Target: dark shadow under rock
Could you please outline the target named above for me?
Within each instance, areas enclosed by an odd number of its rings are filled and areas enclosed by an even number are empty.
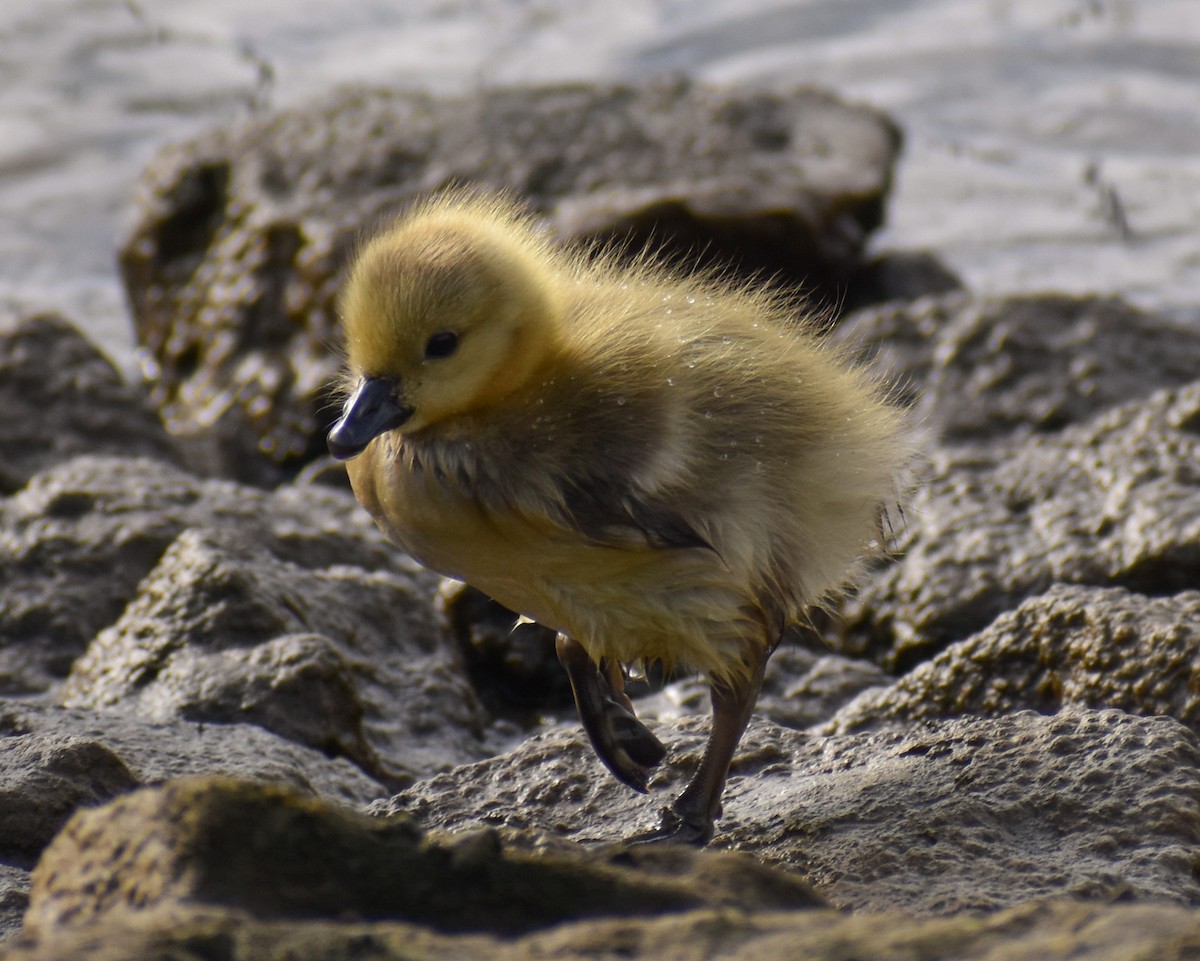
[[[121,247],[121,267],[141,343],[157,366],[154,400],[173,433],[210,438],[213,466],[244,480],[272,484],[324,450],[323,434],[334,415],[326,389],[337,373],[335,301],[347,255],[362,234],[428,192],[461,182],[509,191],[528,203],[562,239],[623,246],[635,257],[647,244],[677,263],[731,265],[744,275],[769,276],[838,301],[868,236],[879,225],[900,143],[899,131],[885,116],[813,89],[702,85],[672,79],[613,86],[571,84],[486,90],[463,98],[412,91],[352,91],[315,105],[210,133],[163,151],[147,170],[137,199],[135,224]]]
[[[982,448],[942,448],[932,458],[931,476],[907,508],[895,558],[872,573],[844,612],[846,648],[884,650],[893,670],[901,671],[988,626],[996,617],[1058,583],[1121,587],[1150,596],[1169,596],[1200,584],[1200,381],[1111,409],[1056,434]]]
[[[564,712],[572,710],[574,703],[569,682],[555,652],[555,631],[532,622],[520,621],[519,616],[477,590],[459,582],[446,579],[440,588],[438,602],[448,621],[451,634],[460,652],[475,689],[490,712],[528,723],[542,712]]]
[[[924,915],[987,911],[1045,896],[1152,898],[1187,904],[1200,904],[1200,885],[1191,869],[1200,853],[1200,741],[1174,719],[1070,709],[1050,717],[1025,712],[997,719],[960,719],[868,736],[811,737],[759,721],[752,724],[735,759],[715,843],[799,869],[831,903],[860,910],[902,909]],[[555,730],[531,739],[513,753],[429,779],[373,809],[380,812],[407,811],[428,826],[454,829],[491,826],[593,843],[607,842],[652,826],[657,804],[628,791],[606,775],[579,733]],[[681,787],[699,758],[708,723],[688,719],[655,727],[672,752],[650,784],[660,803]]]
[[[839,306],[845,312],[857,311],[874,305],[899,301],[909,301],[963,290],[964,286],[959,277],[936,255],[928,251],[887,251],[868,260],[848,279],[846,297]]]
[[[1164,598],[1150,598],[1121,589],[1059,585],[1002,616],[981,632],[953,645],[893,683],[869,689],[841,709],[821,731],[825,733],[847,733],[964,715],[996,716],[1025,708],[1052,714],[1063,707],[1119,708],[1132,714],[1172,716],[1200,735],[1200,593],[1192,591]]]
[[[178,463],[179,453],[142,391],[125,383],[113,364],[70,323],[55,314],[41,314],[18,319],[0,319],[0,497],[15,492],[37,473],[75,455],[90,453],[153,457]]]

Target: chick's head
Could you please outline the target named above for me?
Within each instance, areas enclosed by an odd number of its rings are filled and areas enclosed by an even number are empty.
[[[413,433],[498,404],[529,381],[554,353],[558,327],[552,270],[541,258],[536,237],[520,222],[472,216],[470,209],[419,215],[378,236],[365,246],[353,267],[343,293],[342,310],[353,393],[329,437],[333,455],[347,458],[362,450],[371,438],[392,428]]]

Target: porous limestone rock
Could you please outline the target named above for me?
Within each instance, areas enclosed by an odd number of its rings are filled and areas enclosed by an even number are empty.
[[[611,958],[640,961],[842,961],[853,958],[889,961],[1158,961],[1189,958],[1200,949],[1200,912],[1173,904],[1094,904],[1061,899],[1014,908],[989,918],[915,918],[897,913],[847,913],[826,909],[762,912],[701,909],[658,917],[572,921],[517,937],[475,933],[443,934],[418,925],[395,922],[303,920],[261,921],[236,910],[171,905],[164,909],[116,917],[93,927],[69,928],[12,944],[5,961],[136,961],[232,959],[239,961],[364,961],[410,961],[414,958],[465,959],[472,961],[593,961]]]
[[[538,852],[507,850],[495,831],[425,838],[409,817],[371,818],[266,784],[200,777],[130,794],[102,808],[78,812],[48,848],[34,872],[26,932],[32,936],[88,924],[107,914],[150,909],[171,902],[228,906],[264,919],[354,917],[413,921],[441,931],[484,931],[512,935],[578,918],[647,916],[709,906],[746,910],[783,910],[821,903],[800,880],[739,855],[669,847],[593,854],[567,848]]]
[[[292,485],[272,494],[226,482],[203,480],[162,461],[145,458],[81,455],[42,471],[12,497],[0,499],[0,693],[43,692],[61,682],[76,659],[99,631],[115,622],[136,593],[139,582],[153,570],[168,547],[184,530],[233,531],[279,560],[310,570],[346,565],[426,580],[431,594],[438,582],[390,547],[349,495],[320,486]]]
[[[142,583],[119,619],[100,633],[76,664],[58,694],[65,705],[114,710],[155,721],[177,718],[214,723],[252,722],[335,757],[347,757],[374,778],[397,787],[417,776],[482,757],[487,752],[484,718],[427,593],[432,579],[393,569],[368,570],[345,563],[310,569],[275,556],[254,532],[228,528],[183,530]]]
[[[1195,379],[1200,366],[1200,332],[1114,298],[1037,294],[980,299],[962,291],[867,309],[846,319],[835,336],[865,352],[895,384],[898,395],[912,406],[913,418],[937,444],[974,445],[1051,433],[1087,419],[1109,407],[1145,397],[1157,389],[1183,386]]]
[[[76,809],[106,802],[138,786],[201,773],[221,774],[282,784],[294,791],[358,805],[387,795],[387,790],[345,759],[330,759],[317,751],[288,741],[252,724],[198,724],[178,721],[155,723],[115,714],[16,701],[0,701],[0,940],[15,931],[26,908],[30,872],[39,855]]]
[[[1200,592],[1190,591],[1158,599],[1116,588],[1057,585],[1044,594],[1028,600],[975,635],[954,644],[890,684],[868,688],[818,729],[825,733],[846,733],[912,724],[965,715],[998,716],[1025,708],[1052,714],[1064,706],[1119,708],[1133,714],[1172,716],[1200,735]]]
[[[1056,433],[980,446],[941,447],[933,453],[928,478],[905,510],[895,556],[872,573],[844,612],[844,646],[849,650],[886,651],[888,666],[901,673],[947,646],[985,628],[998,616],[1059,583],[1123,588],[1150,596],[1168,596],[1200,585],[1200,380],[1114,407]]]
[[[1118,897],[1200,905],[1200,884],[1192,868],[1200,854],[1200,740],[1178,722],[1167,717],[1141,718],[1115,710],[1066,709],[1053,717],[1025,712],[994,718],[940,721],[867,735],[811,736],[754,720],[734,761],[714,844],[797,869],[829,902],[848,909],[939,915],[993,911],[1038,898],[1066,895],[1104,900]],[[636,795],[614,781],[593,757],[583,737],[576,730],[555,730],[531,739],[507,755],[424,780],[372,811],[410,813],[428,827],[462,830],[488,825],[591,843],[614,840],[656,824],[658,804],[682,787],[699,758],[709,723],[689,718],[653,726],[671,752],[651,781],[652,799]]]

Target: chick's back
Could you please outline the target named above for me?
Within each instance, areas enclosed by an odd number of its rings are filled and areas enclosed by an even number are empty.
[[[879,385],[813,336],[777,297],[708,280],[682,280],[648,264],[631,273],[602,260],[563,274],[564,337],[553,375],[469,426],[453,442],[471,445],[469,474],[476,495],[495,512],[545,518],[579,540],[579,583],[557,570],[542,589],[557,596],[573,622],[550,625],[577,634],[598,656],[656,657],[720,674],[738,670],[741,648],[775,642],[775,633],[834,588],[877,531],[879,510],[896,496],[895,478],[903,460],[900,414],[886,403]],[[605,591],[596,548],[628,554],[630,580]],[[527,575],[534,578],[544,546],[530,542]]]

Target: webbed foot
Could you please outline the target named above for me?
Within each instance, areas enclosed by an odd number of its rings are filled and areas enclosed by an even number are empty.
[[[559,634],[556,643],[557,654],[569,677],[582,725],[598,757],[617,779],[635,791],[646,794],[649,775],[666,755],[666,747],[636,716],[624,691],[619,668],[606,674],[600,671],[580,644],[567,636]]]
[[[639,845],[646,844],[688,844],[703,847],[713,836],[715,827],[714,819],[709,817],[703,812],[681,812],[674,806],[662,808],[659,827],[650,831],[634,835],[626,839],[627,843]]]

